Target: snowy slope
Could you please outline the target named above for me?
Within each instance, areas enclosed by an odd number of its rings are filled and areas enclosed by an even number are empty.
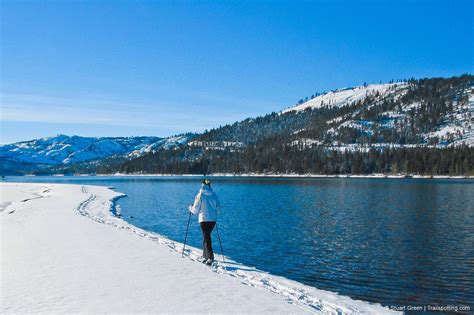
[[[402,103],[402,98],[410,87],[408,83],[400,82],[401,83],[375,84],[334,91],[320,95],[299,105],[283,110],[281,114],[292,114],[297,115],[307,109],[330,108],[337,107],[352,106],[359,102],[363,105],[361,109],[357,109],[326,121],[328,137],[313,139],[297,136],[304,133],[305,129],[298,130],[293,133],[298,139],[288,141],[290,145],[303,147],[323,145],[330,149],[345,150],[369,150],[370,146],[363,149],[363,145],[356,143],[346,143],[335,140],[334,142],[324,142],[323,139],[328,138],[337,139],[339,135],[349,129],[364,135],[370,135],[391,130],[398,131],[407,126],[410,117],[419,116],[423,111],[421,103],[417,102]],[[375,143],[371,146],[376,148],[389,147],[411,147],[419,145],[435,146],[440,147],[465,145],[474,146],[474,128],[473,124],[474,112],[474,91],[471,87],[458,94],[468,96],[468,102],[464,102],[459,99],[453,101],[453,108],[451,112],[440,117],[442,122],[436,127],[429,131],[415,130],[420,136],[420,142],[416,143],[401,144],[396,142]],[[362,110],[380,106],[386,101],[400,104],[393,109],[380,113],[370,120],[364,118]],[[369,95],[373,99],[366,105]]]
[[[70,164],[107,158],[116,156],[131,157],[136,157],[148,152],[152,152],[161,148],[172,148],[184,143],[188,140],[189,135],[183,135],[166,138],[152,137],[105,137],[101,138],[59,135],[53,137],[49,137],[0,146],[0,159],[4,161],[43,165],[51,165]]]
[[[399,83],[373,84],[336,90],[318,96],[302,104],[284,110],[280,113],[286,113],[292,111],[301,111],[310,108],[318,108],[326,106],[331,107],[340,107],[348,105],[358,101],[363,101],[366,97],[378,94],[385,95],[393,93],[397,93],[401,90],[406,87],[406,83],[401,82]]]
[[[179,135],[161,139],[157,141],[150,144],[145,145],[132,151],[129,155],[129,157],[138,157],[144,154],[156,151],[162,148],[167,149],[172,149],[180,146],[187,143],[191,138],[189,134],[187,135]]]
[[[445,122],[434,131],[433,132],[425,133],[424,136],[427,140],[433,139],[437,139],[443,143],[450,143],[454,145],[466,144],[470,146],[474,146],[474,90],[470,89],[464,92],[469,95],[467,104],[462,104],[459,102],[454,102],[453,107],[453,114],[449,117],[445,117]]]

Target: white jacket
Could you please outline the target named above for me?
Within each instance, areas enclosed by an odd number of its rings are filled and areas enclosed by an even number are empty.
[[[209,186],[203,184],[203,186],[198,193],[195,198],[194,204],[188,209],[194,214],[199,214],[199,222],[217,221],[217,216],[220,211],[220,204],[217,196]]]

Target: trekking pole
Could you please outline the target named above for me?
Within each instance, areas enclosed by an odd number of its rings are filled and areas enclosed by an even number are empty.
[[[182,253],[182,258],[184,257],[184,253],[187,239],[188,232],[191,216],[191,212],[189,211],[188,221],[186,231],[184,243]]]
[[[225,263],[224,253],[223,252],[221,240],[218,228],[217,221],[216,223],[216,230],[217,232],[220,245],[222,258],[224,263]]]

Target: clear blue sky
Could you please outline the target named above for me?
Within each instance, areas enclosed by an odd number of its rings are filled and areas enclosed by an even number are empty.
[[[235,1],[13,1],[1,0],[1,142],[6,143],[62,133],[88,136],[169,135],[189,131],[200,131],[249,117],[280,110],[317,91],[401,78],[459,75],[473,70],[473,1]]]

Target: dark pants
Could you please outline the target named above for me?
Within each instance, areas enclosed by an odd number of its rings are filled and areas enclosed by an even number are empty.
[[[201,222],[200,224],[203,236],[203,255],[204,259],[214,259],[214,256],[212,246],[211,233],[216,223],[215,221],[212,221],[208,222]]]

